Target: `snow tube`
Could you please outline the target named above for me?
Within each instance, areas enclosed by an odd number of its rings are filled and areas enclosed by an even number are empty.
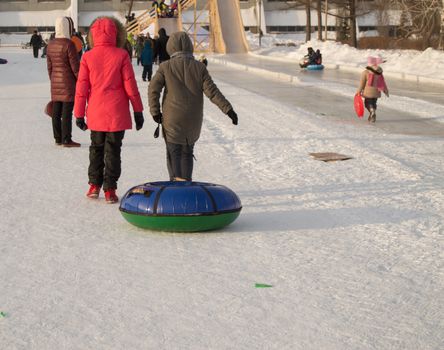
[[[325,67],[321,64],[316,64],[312,65],[309,65],[305,68],[308,70],[323,70],[324,68]]]
[[[164,181],[147,183],[133,187],[122,197],[119,209],[123,217],[130,223],[141,228],[154,230],[180,232],[192,232],[214,230],[230,224],[238,217],[242,208],[240,200],[234,192],[225,186],[209,183],[185,181]]]

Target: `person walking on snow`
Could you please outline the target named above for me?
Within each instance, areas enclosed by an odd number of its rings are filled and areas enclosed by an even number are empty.
[[[33,35],[32,35],[30,40],[30,44],[33,50],[33,54],[34,58],[38,58],[39,53],[39,49],[40,49],[43,42],[42,36],[39,34],[38,34],[37,30],[34,30]]]
[[[163,136],[166,144],[167,164],[170,180],[187,181],[192,181],[194,143],[199,139],[203,118],[203,93],[229,117],[234,125],[238,125],[238,118],[231,105],[215,85],[204,64],[194,59],[193,52],[193,45],[186,32],[176,32],[171,35],[167,45],[167,50],[171,58],[160,65],[149,86],[148,95],[150,111],[155,122],[162,123]],[[160,97],[163,89],[162,109],[160,103]]]
[[[52,120],[53,134],[56,145],[61,145],[64,147],[80,147],[79,143],[72,141],[72,115],[74,103],[76,85],[79,69],[79,59],[74,45],[70,39],[72,34],[73,27],[71,18],[67,17],[58,17],[55,23],[55,38],[49,42],[46,49],[47,65],[51,88],[52,114]]]
[[[167,45],[169,38],[170,37],[166,34],[166,30],[164,28],[160,28],[158,32],[159,37],[155,40],[154,45],[154,54],[153,61],[157,61],[155,60],[158,59],[159,64],[163,62],[168,60],[170,57],[167,50]]]
[[[151,45],[151,40],[146,40],[143,50],[141,53],[141,57],[140,57],[143,68],[142,78],[145,82],[148,77],[148,81],[151,81],[152,75],[153,59],[153,53]]]
[[[368,65],[361,75],[360,84],[357,93],[364,97],[364,104],[369,113],[368,121],[374,123],[375,123],[376,119],[377,99],[381,97],[381,90],[389,98],[389,92],[383,75],[383,71],[379,64],[383,62],[382,58],[378,57],[374,57],[370,56],[367,60]]]
[[[89,151],[90,164],[88,170],[89,183],[90,187],[86,195],[90,198],[98,198],[102,186],[105,193],[106,203],[115,203],[119,201],[116,192],[118,180],[121,174],[121,148],[125,130],[133,128],[129,107],[129,101],[133,107],[136,130],[140,130],[144,124],[143,107],[129,56],[125,49],[126,31],[117,19],[108,17],[99,17],[92,23],[88,40],[91,49],[84,54],[81,63],[76,92],[74,112],[77,126],[82,130],[91,129],[91,145]]]

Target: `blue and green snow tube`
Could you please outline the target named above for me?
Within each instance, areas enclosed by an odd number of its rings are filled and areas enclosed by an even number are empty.
[[[321,64],[311,64],[313,65],[309,65],[305,68],[308,70],[323,70],[324,68],[325,67]]]
[[[238,217],[242,208],[240,200],[234,192],[225,186],[209,183],[185,181],[164,181],[147,183],[133,187],[122,197],[119,209],[124,218],[130,223],[140,228],[163,231],[182,232],[191,232],[215,230],[230,224]]]

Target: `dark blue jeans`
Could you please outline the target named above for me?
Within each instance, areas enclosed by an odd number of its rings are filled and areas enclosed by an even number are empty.
[[[166,142],[167,160],[167,166],[170,179],[172,182],[176,178],[181,178],[191,182],[192,179],[193,165],[193,161],[194,153],[193,155],[194,144],[188,145],[177,144]]]

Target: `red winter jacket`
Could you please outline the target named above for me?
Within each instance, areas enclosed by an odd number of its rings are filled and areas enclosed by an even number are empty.
[[[143,107],[131,63],[128,54],[125,50],[116,47],[117,31],[115,23],[109,18],[100,18],[93,23],[90,30],[94,47],[83,55],[77,83],[74,110],[74,115],[78,118],[84,117],[86,108],[86,121],[89,129],[95,131],[114,132],[133,128],[129,107],[129,100],[135,112],[143,112]]]

